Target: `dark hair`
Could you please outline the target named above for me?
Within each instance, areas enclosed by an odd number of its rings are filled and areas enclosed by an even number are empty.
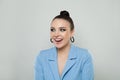
[[[71,32],[74,28],[74,24],[72,18],[70,16],[68,11],[64,10],[65,11],[61,11],[60,14],[61,15],[58,15],[52,19],[54,20],[58,18],[63,19],[69,22],[70,24],[70,26]]]

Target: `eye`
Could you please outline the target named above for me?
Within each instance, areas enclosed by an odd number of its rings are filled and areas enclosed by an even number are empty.
[[[61,33],[62,32],[66,31],[66,29],[60,29]]]
[[[50,28],[51,32],[55,32],[55,29],[51,28],[51,30]]]

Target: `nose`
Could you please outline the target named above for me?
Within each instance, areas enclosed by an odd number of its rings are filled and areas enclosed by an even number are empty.
[[[60,32],[58,31],[55,32],[55,37],[58,37],[60,34]]]

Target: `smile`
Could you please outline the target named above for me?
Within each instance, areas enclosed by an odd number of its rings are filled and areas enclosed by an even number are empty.
[[[58,38],[53,40],[55,40],[55,42],[60,42],[64,39],[60,39]]]

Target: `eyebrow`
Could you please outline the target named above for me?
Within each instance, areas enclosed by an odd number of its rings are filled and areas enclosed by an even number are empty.
[[[50,28],[55,28],[51,26]]]
[[[67,28],[65,27],[58,27],[61,28]]]
[[[67,28],[65,27],[58,27],[61,28]],[[55,27],[50,27],[53,28]]]

